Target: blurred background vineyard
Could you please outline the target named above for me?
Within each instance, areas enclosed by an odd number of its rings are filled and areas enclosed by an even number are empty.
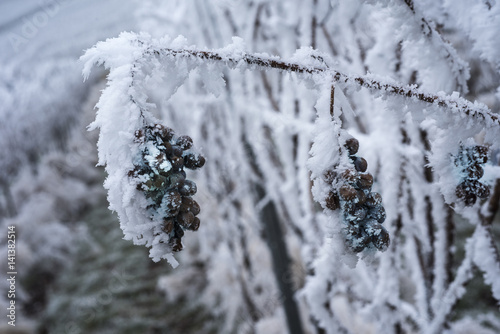
[[[199,46],[222,47],[232,42],[230,36],[240,33],[251,51],[290,56],[299,46],[311,46],[331,55],[341,67],[365,72],[366,51],[376,45],[363,21],[365,1],[356,1],[352,11],[339,3],[314,0],[288,7],[272,1],[244,1],[260,19],[249,17],[230,1],[173,1],[166,6],[155,0],[145,1],[49,0],[44,2],[4,0],[0,5],[0,147],[3,153],[0,159],[0,228],[15,224],[17,229],[18,313],[16,331],[0,322],[0,333],[220,333],[230,332],[287,333],[287,327],[279,293],[279,284],[275,280],[270,252],[267,248],[265,231],[259,229],[258,212],[264,204],[245,195],[248,188],[239,188],[238,174],[253,168],[240,169],[238,157],[207,168],[214,178],[198,175],[206,221],[198,233],[204,234],[206,229],[222,229],[229,223],[237,232],[235,244],[250,243],[233,247],[228,231],[220,240],[220,246],[212,259],[208,242],[188,238],[189,250],[180,256],[181,267],[172,270],[166,262],[153,263],[148,257],[148,250],[124,240],[117,217],[109,210],[103,183],[106,176],[102,167],[97,167],[97,131],[87,132],[86,127],[95,117],[95,106],[106,83],[106,72],[101,68],[95,70],[89,81],[83,82],[79,58],[86,49],[125,30],[145,30],[156,36],[182,34]],[[306,213],[296,218],[280,207],[292,267],[287,278],[297,292],[304,287],[308,275],[313,275],[311,262],[322,243],[321,217]],[[282,75],[261,72],[247,80],[259,82],[255,108],[278,113],[287,107],[291,114],[300,115],[297,110],[309,108],[305,118],[282,123],[293,130],[314,122],[313,98],[299,83],[287,84]],[[452,328],[455,333],[495,333],[500,327],[499,305],[477,269],[464,297],[456,306],[451,321],[456,321]],[[467,99],[481,101],[497,112],[500,103],[496,93],[500,80],[494,64],[481,59],[461,32],[453,27],[442,31],[470,66]],[[210,94],[200,93],[196,98],[178,107],[206,110],[214,124],[225,118],[226,109]],[[371,323],[350,314],[351,310],[341,299],[335,309],[352,333],[377,333]],[[472,233],[473,227],[457,216],[455,234],[456,241],[455,266],[463,259],[464,240]],[[306,303],[300,300],[296,302],[301,314],[305,333],[323,333],[321,324],[310,316]],[[292,187],[303,189],[311,186],[304,166],[280,166],[282,174],[297,172]],[[189,126],[190,113],[177,110],[165,117],[182,133],[191,134]],[[410,72],[411,66],[399,72],[393,63],[386,72],[405,83],[419,83],[417,74]],[[346,124],[363,139],[366,124],[356,115],[347,114]],[[179,94],[165,110],[176,110],[175,100],[201,90],[193,79],[190,87]],[[496,244],[500,248],[500,219],[497,214],[492,226]],[[309,143],[297,143],[299,136],[283,130],[295,147],[308,147]],[[344,15],[353,19],[340,29],[333,21]],[[204,138],[203,120],[200,116],[194,137]],[[307,28],[311,17],[315,17],[318,37]],[[314,231],[309,236],[295,220],[301,220]],[[412,298],[413,286],[409,283],[400,290]],[[234,127],[251,122],[247,119],[235,117]],[[317,205],[307,202],[311,213],[321,212]],[[293,159],[307,158],[307,151],[299,151]],[[221,138],[212,139],[206,146],[215,145]],[[297,195],[297,203],[311,194]],[[492,162],[498,164],[497,152],[493,152]],[[6,302],[3,292],[0,304],[3,310]],[[225,102],[238,109],[238,101]],[[229,151],[232,143],[223,143],[222,147]],[[247,150],[240,155],[248,158],[252,153]],[[6,231],[0,238],[4,249]],[[2,256],[0,263],[3,269],[7,260]],[[0,285],[4,292],[7,285],[4,279]],[[271,138],[275,129],[265,129]],[[458,88],[447,82],[444,88]],[[227,75],[229,88],[235,86]],[[421,0],[420,7],[431,2]],[[378,55],[372,51],[371,61]]]

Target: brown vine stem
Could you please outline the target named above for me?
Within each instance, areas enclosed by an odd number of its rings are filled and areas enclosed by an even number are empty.
[[[322,74],[330,74],[334,82],[352,83],[360,87],[375,91],[379,91],[401,96],[443,107],[454,109],[458,112],[470,117],[481,119],[486,122],[490,122],[500,127],[500,119],[498,115],[492,113],[487,107],[483,106],[477,105],[463,98],[446,95],[438,95],[424,92],[416,87],[407,85],[401,85],[393,83],[385,83],[366,76],[350,76],[329,68],[313,67],[281,60],[277,57],[272,57],[250,54],[244,54],[237,56],[226,56],[214,51],[187,50],[187,49],[177,50],[166,48],[155,50],[151,50],[147,52],[159,56],[189,57],[205,60],[219,61],[234,66],[243,63],[265,69],[270,68],[274,68],[282,71],[313,75]]]
[[[335,89],[334,85],[331,86],[330,103],[330,113],[333,118],[334,115],[334,97]]]

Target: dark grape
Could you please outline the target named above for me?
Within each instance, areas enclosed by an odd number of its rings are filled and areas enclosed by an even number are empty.
[[[200,155],[198,156],[198,160],[196,164],[196,168],[200,168],[203,167],[206,161],[204,156]]]
[[[477,199],[477,196],[475,194],[471,193],[467,193],[464,198],[464,203],[466,206],[470,206],[474,205]]]
[[[333,210],[340,208],[340,204],[338,195],[331,191],[330,191],[326,199],[325,200],[325,205],[328,209]]]
[[[136,130],[134,134],[134,142],[137,143],[141,144],[145,142],[145,138],[144,131],[141,129],[137,130]]]
[[[153,186],[158,189],[161,188],[165,187],[167,182],[167,178],[161,175],[155,175],[153,179]]]
[[[368,211],[365,207],[361,206],[357,206],[359,207],[356,207],[352,216],[358,221],[364,220],[366,218]]]
[[[488,160],[488,147],[479,145],[475,146],[467,149],[467,151],[469,159],[478,163],[483,164],[487,162]]]
[[[191,148],[193,144],[193,140],[189,136],[185,135],[177,138],[176,143],[176,144],[184,150],[187,150]]]
[[[151,190],[152,190],[154,186],[153,181],[152,179],[149,179],[145,181],[142,185],[141,189],[145,189],[146,191]]]
[[[373,244],[377,249],[381,251],[385,251],[388,247],[390,243],[390,239],[389,234],[385,228],[380,224],[376,222],[370,221],[366,223],[365,228],[366,233],[370,236]]]
[[[196,184],[192,181],[189,180],[185,180],[183,185],[179,188],[179,192],[184,196],[190,196],[194,195],[197,191],[197,189]]]
[[[168,142],[173,138],[175,134],[174,130],[168,127],[162,126],[164,125],[157,124],[156,128],[161,138],[164,143]]]
[[[345,201],[351,201],[355,199],[357,195],[357,190],[353,187],[349,185],[343,185],[339,188],[339,192],[340,198],[344,200]]]
[[[193,204],[191,206],[190,210],[195,216],[199,214],[201,210],[201,208],[199,204],[195,201],[193,199]]]
[[[367,162],[364,158],[360,157],[355,157],[354,164],[356,170],[360,172],[365,172],[367,169]]]
[[[172,145],[172,155],[177,157],[181,157],[183,153],[183,149],[180,146],[176,145]]]
[[[184,159],[182,157],[176,156],[172,156],[170,159],[172,166],[173,169],[177,171],[178,170],[179,170],[183,167],[184,163]]]
[[[347,148],[349,155],[353,155],[357,153],[359,148],[359,142],[357,139],[353,138],[349,138],[345,143],[345,147]]]
[[[183,229],[179,224],[175,224],[174,227],[174,233],[175,237],[179,238],[180,239],[184,236],[184,232],[185,233]]]
[[[172,146],[168,141],[163,143],[164,148],[163,151],[165,154],[165,155],[169,157],[172,156],[173,152]]]
[[[173,190],[167,191],[163,197],[162,204],[163,205],[168,209],[175,210],[180,209],[181,204],[182,200],[181,196],[178,191]]]
[[[374,207],[369,210],[369,217],[375,220],[380,223],[382,223],[384,222],[386,218],[386,214],[385,209],[382,205],[379,205]]]
[[[184,166],[189,169],[195,169],[203,167],[205,163],[205,158],[201,155],[196,156],[192,153],[190,153],[184,156]]]
[[[382,204],[382,198],[380,194],[376,192],[370,192],[367,197],[366,204],[367,206],[372,207],[378,206]]]
[[[325,182],[329,183],[330,184],[337,178],[337,174],[336,172],[332,170],[328,170],[323,174]]]
[[[469,179],[474,179],[478,180],[479,179],[484,175],[484,171],[480,164],[476,163],[467,168],[466,172]]]
[[[474,180],[475,181],[471,181],[471,187],[474,194],[478,197],[482,199],[489,197],[490,193],[490,191],[488,187],[482,183]]]
[[[196,201],[191,198],[187,196],[184,196],[182,199],[182,204],[180,208],[180,211],[183,212],[192,212],[195,216],[198,215],[201,209],[199,205]]]
[[[467,183],[465,182],[461,182],[456,188],[456,196],[459,198],[464,198],[467,194],[469,192]]]
[[[195,231],[197,231],[199,229],[200,225],[200,219],[197,217],[195,217],[192,224],[191,225],[190,230]]]
[[[359,179],[359,175],[356,171],[351,169],[348,169],[344,171],[341,176],[344,181],[352,185],[356,184]]]
[[[171,219],[164,218],[163,223],[162,229],[165,233],[169,234],[173,231],[175,222]]]
[[[192,212],[188,211],[189,212],[182,212],[178,214],[177,219],[178,223],[182,226],[186,228],[189,228],[193,222],[195,217],[194,218],[194,214]]]
[[[172,249],[172,251],[177,252],[181,251],[183,248],[183,246],[180,238],[172,238],[171,240],[170,238],[169,244]]]
[[[182,173],[172,173],[168,178],[168,186],[171,188],[177,188],[182,187],[183,184],[187,181]]]
[[[359,188],[364,189],[371,189],[371,188],[373,184],[373,176],[369,173],[363,173],[365,174],[360,174],[360,177],[357,183]]]
[[[349,226],[344,230],[345,236],[345,243],[353,252],[358,253],[364,250],[370,242],[370,237],[362,230],[356,226]]]
[[[192,206],[194,201],[191,197],[185,196],[182,197],[182,202],[180,210],[180,212],[186,212],[190,211],[191,206]]]
[[[365,204],[367,197],[364,191],[362,190],[357,190],[356,202],[358,205],[362,205]]]

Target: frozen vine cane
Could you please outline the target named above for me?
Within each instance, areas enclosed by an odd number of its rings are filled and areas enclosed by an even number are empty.
[[[149,204],[147,208],[151,218],[159,218],[163,220],[162,231],[168,235],[168,243],[173,251],[179,251],[183,248],[181,240],[185,230],[197,231],[200,225],[200,220],[197,216],[200,211],[200,206],[192,197],[197,191],[196,185],[193,181],[186,179],[184,168],[193,169],[201,168],[205,162],[205,158],[189,151],[193,143],[189,136],[182,136],[176,137],[173,130],[160,124],[156,124],[136,131],[135,136],[135,143],[139,145],[141,153],[134,162],[135,168],[127,174],[137,181],[137,190],[144,192]]]

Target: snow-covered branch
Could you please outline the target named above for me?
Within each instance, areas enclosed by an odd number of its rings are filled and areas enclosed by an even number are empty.
[[[299,62],[292,62],[283,60],[278,57],[271,57],[267,55],[242,53],[242,54],[226,54],[215,51],[210,51],[190,49],[181,49],[161,48],[163,49],[152,50],[148,52],[160,57],[166,56],[185,57],[191,57],[208,60],[219,61],[223,62],[232,67],[236,66],[240,63],[244,63],[251,66],[263,69],[270,68],[274,68],[282,71],[313,75],[318,74],[329,74],[333,82],[349,83],[375,91],[378,91],[389,94],[393,94],[432,104],[450,109],[455,112],[484,121],[487,125],[500,126],[500,120],[498,116],[494,114],[484,105],[477,102],[473,103],[463,98],[454,95],[452,96],[441,93],[431,93],[425,92],[415,86],[409,85],[404,85],[390,82],[381,78],[376,78],[370,75],[359,76],[355,75],[350,75],[325,67],[310,66]]]

